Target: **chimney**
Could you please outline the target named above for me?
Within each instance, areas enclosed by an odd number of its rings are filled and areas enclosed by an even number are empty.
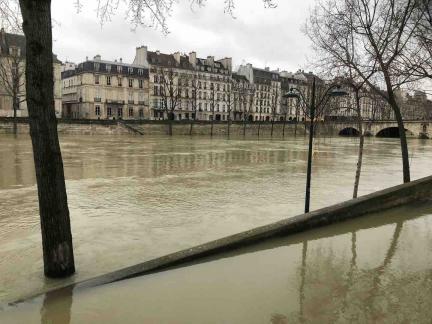
[[[265,71],[270,71],[270,68],[269,67],[265,67]]]
[[[174,58],[177,63],[180,64],[180,52],[175,52],[173,55]]]
[[[156,50],[156,54],[159,55],[160,55],[160,51],[158,50]]]
[[[230,74],[232,71],[232,58],[225,58],[220,60],[221,63],[225,69],[229,70]]]
[[[148,67],[147,54],[147,46],[141,46],[136,48],[136,54],[134,59],[133,64],[140,65],[147,67]]]
[[[2,27],[0,31],[1,36],[0,36],[1,38],[0,39],[2,44],[5,44],[5,33],[6,35],[4,28]],[[1,51],[1,47],[0,49]]]
[[[212,67],[214,66],[214,57],[212,56],[207,56],[206,64]]]
[[[120,57],[119,62],[122,63],[122,58],[121,59]]]
[[[88,56],[86,56],[86,61],[88,61]]]
[[[94,60],[96,61],[100,61],[101,59],[101,55],[98,54],[94,56]]]
[[[190,64],[194,67],[196,66],[196,53],[197,52],[193,51],[189,53],[189,60]]]

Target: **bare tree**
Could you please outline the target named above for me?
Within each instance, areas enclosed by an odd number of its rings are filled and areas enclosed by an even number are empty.
[[[247,122],[248,122],[251,115],[252,108],[254,104],[256,92],[256,88],[254,87],[249,89],[245,89],[244,93],[245,97],[244,105],[243,124],[243,136],[246,136],[246,128]]]
[[[4,91],[7,96],[11,97],[12,101],[13,115],[13,133],[17,135],[17,121],[16,123],[17,112],[21,103],[25,101],[25,93],[24,89],[25,85],[25,60],[23,56],[20,52],[20,48],[16,47],[17,48],[10,48],[10,53],[0,53],[0,88]],[[2,28],[2,33],[5,33]]]
[[[411,41],[417,28],[419,19],[413,21],[414,14],[416,9],[415,0],[331,0],[326,2],[320,1],[312,12],[305,30],[318,52],[327,54],[321,59],[321,63],[336,62],[339,66],[349,67],[374,91],[385,99],[393,109],[398,126],[401,146],[403,173],[403,182],[410,182],[410,171],[408,149],[404,125],[400,108],[395,95],[395,90],[408,83],[419,80],[407,72],[407,68],[400,64],[399,59],[410,50]],[[377,84],[381,84],[385,87],[385,91],[381,91]]]
[[[171,68],[165,68],[161,67],[156,70],[159,75],[161,85],[160,92],[161,97],[165,114],[168,120],[168,135],[171,136],[173,135],[173,129],[172,125],[175,117],[175,112],[179,105],[181,101],[181,86],[180,86],[182,78]]]
[[[210,100],[211,118],[211,126],[210,135],[212,138],[213,134],[215,117],[215,108],[218,103],[219,100],[217,98],[216,88],[214,84],[212,83],[211,82],[210,91]]]
[[[197,118],[198,104],[198,79],[196,74],[193,74],[190,81],[192,90],[191,97],[190,101],[192,110],[192,121],[190,125],[189,135],[192,135],[193,126]]]
[[[277,109],[280,104],[280,94],[278,90],[279,89],[275,89],[272,94],[271,101],[271,113],[272,117],[271,118],[271,137],[273,137],[274,125],[275,120],[277,117]],[[285,117],[286,119],[286,115],[285,113]]]
[[[224,94],[226,101],[226,106],[228,115],[227,116],[227,133],[228,139],[230,136],[230,128],[232,120],[231,117],[233,112],[235,108],[235,101],[233,87],[233,82],[231,81],[227,85],[226,90]]]

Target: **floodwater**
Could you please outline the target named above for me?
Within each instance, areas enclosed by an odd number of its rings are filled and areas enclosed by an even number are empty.
[[[275,324],[304,323],[430,323],[432,316],[431,300],[432,296],[432,201],[404,207],[291,236],[272,240],[204,260],[200,263],[92,288],[62,290],[5,308],[0,314],[0,321],[7,323],[136,323],[217,324],[221,323],[252,324],[271,323]]]
[[[307,141],[303,136],[281,140],[232,139],[189,137],[87,136],[62,136],[60,140],[63,154],[74,243],[77,274],[66,281],[81,280],[218,238],[299,214],[303,209]],[[59,284],[59,280],[48,280],[43,277],[40,230],[34,169],[30,137],[1,135],[0,143],[0,302],[13,300]],[[350,199],[357,155],[357,139],[336,137],[317,139],[314,150],[311,210]],[[365,145],[364,166],[360,187],[360,195],[401,183],[402,175],[398,139],[367,138]],[[431,174],[432,146],[430,140],[409,140],[411,166],[413,179]]]

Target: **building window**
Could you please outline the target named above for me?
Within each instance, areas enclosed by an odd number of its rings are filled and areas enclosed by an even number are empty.
[[[110,76],[106,76],[106,81],[107,85],[111,85],[111,77]]]
[[[132,107],[129,107],[128,114],[129,117],[133,117],[134,116],[134,112]]]
[[[123,115],[123,110],[121,107],[117,109],[117,115],[120,119]]]
[[[133,68],[131,67],[128,68],[128,73],[131,74],[133,74]]]
[[[138,73],[139,75],[143,75],[143,69],[138,69]]]
[[[143,108],[140,108],[139,111],[139,117],[142,118],[144,117],[144,112]]]
[[[94,77],[95,81],[95,84],[99,84],[99,75],[95,75]]]
[[[98,106],[95,106],[95,114],[96,116],[100,116],[100,106],[96,105]]]
[[[109,107],[107,109],[107,116],[110,117],[112,116],[112,109],[113,108]]]
[[[94,63],[94,67],[95,71],[99,71],[100,67],[100,64],[98,63]]]
[[[154,75],[154,83],[158,83],[158,76],[156,75]]]
[[[129,79],[129,87],[133,87],[133,79]]]
[[[158,91],[159,87],[158,86],[154,86],[154,95],[157,96],[159,95],[159,89]]]
[[[141,78],[139,81],[139,88],[141,88],[142,90],[143,86],[143,81]]]
[[[122,77],[118,77],[117,80],[118,78],[118,86],[120,86],[121,88],[122,84]]]
[[[117,73],[122,73],[122,66],[117,66]]]
[[[106,66],[106,70],[107,72],[111,72],[111,65],[107,64]]]

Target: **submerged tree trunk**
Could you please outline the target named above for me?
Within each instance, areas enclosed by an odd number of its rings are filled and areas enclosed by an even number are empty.
[[[171,136],[173,135],[173,122],[174,116],[173,112],[169,112],[168,115],[168,135]]]
[[[260,136],[260,132],[261,122],[261,117],[258,123],[258,129],[257,133],[258,137]]]
[[[19,0],[23,19],[23,27],[26,38],[26,90],[30,132],[32,143],[36,174],[38,192],[43,251],[44,267],[45,275],[49,277],[62,277],[70,275],[75,272],[72,238],[64,175],[63,165],[57,130],[57,123],[54,106],[53,78],[52,30],[51,21],[50,0]]]
[[[230,135],[230,127],[231,121],[230,117],[228,117],[227,126],[227,136],[229,139]]]
[[[364,136],[362,124],[362,120],[360,106],[360,100],[358,90],[356,90],[355,95],[356,106],[358,122],[359,134],[359,139],[358,158],[355,177],[353,193],[353,198],[357,198],[358,194],[358,190],[361,172],[362,164],[363,152],[364,140]]]
[[[274,119],[272,119],[271,124],[271,137],[273,137],[274,123]]]
[[[286,116],[283,122],[283,126],[282,133],[283,139],[285,137],[285,133],[286,121]]]
[[[245,137],[246,133],[246,115],[243,121],[243,137]]]
[[[214,116],[211,121],[211,126],[210,135],[212,138],[213,134],[214,122]]]
[[[19,103],[18,100],[16,93],[13,97],[13,134],[16,135],[17,135],[17,112]]]

